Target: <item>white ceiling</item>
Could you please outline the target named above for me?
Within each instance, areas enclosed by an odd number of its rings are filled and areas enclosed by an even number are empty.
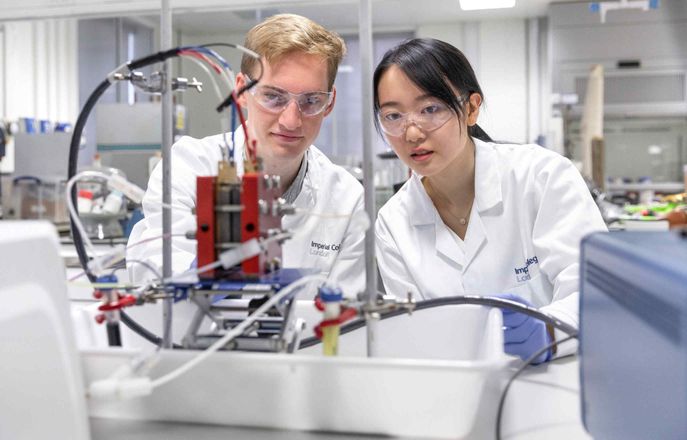
[[[340,31],[352,31],[357,29],[358,15],[358,2],[347,0],[330,0],[314,2],[295,2],[285,5],[268,4],[264,9],[246,9],[216,11],[205,10],[191,11],[187,10],[174,14],[173,21],[175,29],[187,34],[196,35],[218,33],[243,33],[263,18],[273,14],[286,12],[304,15],[329,28]],[[515,8],[480,11],[461,11],[458,0],[372,0],[372,23],[376,30],[411,30],[422,24],[441,23],[495,19],[534,17],[547,15],[548,4],[556,2],[570,2],[570,0],[516,0]]]
[[[276,13],[288,12],[300,14],[311,18],[329,28],[342,32],[353,32],[357,30],[359,0],[169,0],[173,16],[174,29],[190,35],[244,33],[263,18]],[[516,0],[516,6],[512,8],[480,11],[461,11],[458,0],[371,0],[373,17],[372,21],[375,30],[412,30],[421,25],[462,21],[479,21],[491,19],[517,18],[546,16],[549,4],[568,2],[588,3],[590,0]],[[88,18],[115,17],[131,17],[153,26],[159,25],[160,0],[25,0],[21,2],[9,0],[0,0],[0,21],[69,17]]]

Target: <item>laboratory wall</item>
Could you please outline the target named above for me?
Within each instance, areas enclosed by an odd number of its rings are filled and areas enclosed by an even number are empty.
[[[78,59],[76,47],[77,39],[77,24],[75,18],[50,20],[13,21],[0,24],[0,120],[15,121],[21,118],[59,122],[73,123],[78,113]],[[14,171],[14,142],[9,142],[6,148],[6,156],[0,163],[0,173],[10,173]]]
[[[57,121],[74,121],[78,112],[78,101],[77,21],[73,19],[59,19],[55,20],[43,20],[8,22],[3,24],[2,46],[0,46],[0,64],[2,72],[0,76],[0,90],[2,105],[0,116],[9,119],[27,117]]]
[[[485,98],[478,123],[493,139],[523,143],[533,141],[539,133],[528,134],[528,106],[527,36],[526,19],[514,19],[512,20],[488,20],[477,22],[437,24],[418,27],[416,33],[417,37],[429,37],[441,39],[454,45],[463,51],[472,65],[482,88]]]
[[[554,94],[577,97],[578,104],[563,108],[569,154],[574,159],[582,159],[580,118],[586,93],[589,72],[592,66],[598,64],[604,68],[604,114],[603,127],[606,159],[604,169],[606,182],[632,184],[640,181],[669,184],[672,191],[683,188],[683,167],[687,162],[687,9],[685,0],[663,0],[658,9],[643,11],[635,9],[608,12],[603,23],[599,14],[593,14],[582,4],[553,4],[549,10],[552,59],[552,86]]]
[[[662,114],[687,114],[687,93],[685,86],[687,75],[687,4],[684,0],[663,0],[658,9],[647,11],[633,10],[609,11],[603,24],[599,15],[590,13],[582,4],[553,4],[550,9],[553,79],[553,91],[559,93],[575,93],[583,100],[589,68],[594,64],[600,64],[604,67],[605,79],[605,109],[607,114],[640,116]]]
[[[154,29],[150,25],[131,18],[104,18],[100,19],[79,19],[78,28],[79,37],[78,44],[78,53],[83,62],[79,63],[79,80],[78,90],[79,108],[83,107],[89,96],[108,74],[123,63],[154,52]],[[98,102],[99,104],[120,102],[131,104],[150,101],[152,95],[137,93],[129,82],[115,84],[108,88]],[[98,107],[96,106],[84,129],[84,145],[79,156],[79,164],[90,164],[96,152],[97,136],[96,122]],[[151,69],[144,69],[144,73],[148,74]]]

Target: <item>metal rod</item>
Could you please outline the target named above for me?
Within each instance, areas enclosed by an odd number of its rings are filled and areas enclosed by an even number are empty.
[[[162,154],[162,197],[163,205],[162,214],[163,244],[162,249],[163,253],[162,257],[163,278],[172,277],[171,208],[171,147],[173,138],[172,121],[171,60],[166,60],[163,65],[163,73],[164,85],[161,98],[162,140],[161,144]],[[169,0],[161,0],[161,7],[160,50],[172,49],[172,16]],[[172,348],[172,322],[173,298],[165,298],[163,302],[163,329],[162,348]]]
[[[362,107],[363,161],[362,166],[363,172],[365,211],[372,222],[375,217],[374,160],[373,148],[372,111],[373,104],[372,93],[372,19],[371,0],[359,0],[359,33],[360,55],[362,90]],[[377,276],[375,262],[375,241],[374,228],[372,227],[366,232],[365,241],[366,294],[368,304],[372,305],[375,301],[377,289]],[[374,325],[367,325],[367,347],[368,357],[374,357],[376,354],[374,334]]]

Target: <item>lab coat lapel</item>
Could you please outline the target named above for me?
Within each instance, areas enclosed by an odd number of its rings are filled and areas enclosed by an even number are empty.
[[[283,216],[281,223],[284,230],[293,230],[303,226],[304,222],[312,221],[313,217],[308,213],[315,211],[316,197],[318,186],[320,169],[314,158],[309,148],[306,152],[307,167],[308,166],[301,190],[294,201],[293,206],[304,213]]]
[[[502,179],[499,160],[497,153],[492,144],[488,144],[478,139],[474,139],[475,147],[475,200],[478,211],[482,214],[493,209],[502,204]]]
[[[245,134],[242,128],[238,128],[238,129],[234,131],[233,141],[234,155],[235,158],[240,158],[235,161],[235,165],[238,176],[243,176],[244,172],[244,163],[246,151],[245,144]],[[231,133],[226,133],[226,141],[231,143]],[[218,164],[214,164],[215,168]]]
[[[482,216],[497,215],[501,213],[502,202],[501,181],[501,174],[499,168],[498,158],[494,149],[491,145],[474,138],[475,146],[475,199],[465,239],[465,247],[466,269],[477,257],[488,241],[488,235]]]
[[[409,199],[413,201],[412,205],[408,207],[408,211],[412,216],[411,222],[418,230],[418,234],[423,237],[422,241],[427,242],[432,239],[435,240],[433,244],[438,254],[448,260],[451,264],[456,265],[461,267],[465,265],[465,256],[463,251],[456,242],[454,237],[443,222],[434,205],[425,190],[422,184],[420,176],[413,174],[411,180],[409,188]],[[433,229],[434,235],[430,238],[428,234],[430,233],[428,228]]]
[[[301,209],[312,210],[315,206],[317,201],[316,196],[318,188],[319,176],[320,173],[319,164],[314,160],[313,155],[309,148],[306,152],[307,169],[302,188],[300,192],[294,201],[294,207]]]
[[[437,253],[441,254],[455,264],[461,267],[461,268],[466,266],[466,256],[463,250],[458,244],[455,238],[444,223],[441,218],[437,213],[434,227],[436,240],[435,245]]]
[[[464,242],[465,242],[465,269],[467,269],[477,256],[487,241],[487,234],[478,209],[472,209],[470,219]]]

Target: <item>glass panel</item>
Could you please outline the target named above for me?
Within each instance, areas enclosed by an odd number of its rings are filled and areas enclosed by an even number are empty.
[[[628,182],[637,182],[641,179],[648,178],[653,182],[681,182],[683,178],[682,166],[687,162],[687,146],[684,141],[687,137],[687,120],[678,117],[662,119],[647,118],[643,119],[608,119],[604,121],[605,161],[604,173],[607,180]],[[581,161],[579,120],[571,123],[570,131],[573,148],[573,159]]]

